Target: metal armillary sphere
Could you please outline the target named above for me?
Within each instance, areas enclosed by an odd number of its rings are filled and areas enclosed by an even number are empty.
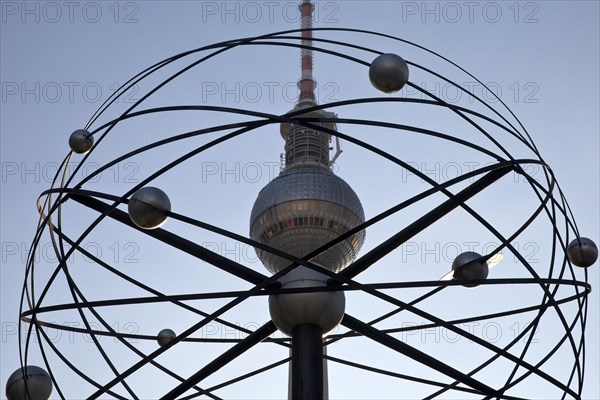
[[[254,398],[265,398],[269,386],[296,399],[326,397],[343,387],[366,387],[375,398],[381,389],[412,398],[441,397],[523,399],[539,394],[549,398],[581,398],[583,383],[588,282],[586,268],[597,262],[597,246],[579,233],[563,193],[524,127],[497,97],[481,98],[447,77],[446,70],[478,80],[447,59],[419,45],[384,34],[351,29],[304,28],[217,43],[175,55],[142,71],[105,102],[85,126],[70,135],[70,150],[51,187],[39,197],[40,222],[28,262],[21,305],[21,319],[26,326],[21,365],[6,385],[8,399],[49,398],[49,381],[60,398],[227,398],[235,387]],[[298,102],[291,111],[280,113],[196,102],[172,104],[172,94],[181,94],[176,84],[194,71],[206,80],[206,67],[249,50],[287,54],[301,48],[303,59]],[[221,197],[202,186],[196,169],[218,149],[245,146],[255,159],[266,156],[275,130],[286,140],[280,174],[250,198],[234,191]],[[441,269],[426,260],[401,261],[398,254],[412,239],[430,240],[428,234],[453,236],[448,241],[473,240],[495,244],[479,251],[459,251]],[[313,51],[329,63],[339,63],[366,94],[318,104],[312,74]],[[95,254],[83,245],[102,233],[137,241],[140,252],[155,251],[142,267],[114,266],[110,256]],[[417,157],[449,155],[483,160],[476,168],[448,179],[434,179],[408,161],[407,153]],[[270,273],[224,255],[200,242],[205,235],[252,248]],[[144,177],[124,188],[93,180],[117,163],[135,161]],[[471,108],[451,102],[411,82],[433,76],[468,97]],[[55,265],[36,262],[35,251],[43,235],[50,235],[58,261]],[[476,334],[469,326],[499,326],[499,320],[518,325],[511,337]],[[342,139],[348,147],[339,176],[330,153],[330,143]],[[404,185],[398,178],[380,190],[377,181],[383,170],[389,176],[411,173],[420,181]],[[83,335],[89,340],[77,344],[52,341],[48,329]],[[149,85],[138,101],[128,107],[117,101],[130,87]],[[412,343],[409,337],[426,333],[444,334],[445,344]],[[523,243],[528,234],[537,237],[539,259],[533,262]],[[94,161],[103,166],[77,182],[77,170]],[[250,222],[250,233],[234,230],[239,218]],[[44,369],[29,365],[33,353],[40,354]],[[365,174],[362,185],[350,172],[354,165]],[[367,189],[380,201],[376,207],[364,200]],[[229,334],[208,335],[208,326],[223,328]],[[402,88],[418,91],[423,98],[404,97]],[[71,255],[81,253],[91,262],[81,266]],[[436,68],[419,64],[420,57],[435,59]],[[117,325],[125,320],[137,323],[133,332]],[[60,320],[77,320],[79,325],[55,323]],[[361,378],[339,380],[346,374],[358,374]],[[75,171],[65,167],[72,161],[78,162]],[[222,208],[208,206],[212,200],[222,203]]]

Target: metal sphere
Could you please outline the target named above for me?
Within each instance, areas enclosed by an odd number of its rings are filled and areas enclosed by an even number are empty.
[[[7,381],[6,388],[6,394],[7,400],[44,400],[49,399],[53,389],[52,381],[49,375],[44,369],[33,365],[29,365],[18,369],[10,375]]]
[[[69,140],[69,145],[72,151],[78,154],[84,154],[90,151],[94,143],[93,137],[88,130],[80,129],[75,131],[70,135]]]
[[[155,187],[143,187],[134,193],[129,200],[128,209],[129,216],[133,223],[139,227],[145,229],[154,229],[160,227],[168,218],[167,214],[171,209],[171,203],[166,193]]]
[[[372,84],[376,89],[385,93],[392,94],[402,89],[409,79],[409,71],[408,66],[404,59],[395,54],[387,53],[379,56],[371,63],[369,70],[369,77]]]
[[[573,240],[567,247],[567,255],[571,263],[579,267],[586,268],[594,264],[598,257],[598,249],[595,243],[590,239],[585,237],[581,237]]]
[[[358,196],[346,182],[327,169],[314,167],[298,167],[281,174],[261,190],[253,207],[250,220],[250,238],[298,257],[303,257],[365,221],[364,212]],[[311,260],[335,272],[339,272],[355,259],[364,241],[365,235],[364,231],[356,234],[319,255]],[[291,261],[264,251],[257,250],[257,255],[269,271],[275,273],[289,265]]]
[[[162,329],[158,334],[157,340],[158,344],[162,347],[166,346],[176,337],[176,333],[172,330],[167,328],[166,329]]]
[[[270,295],[269,300],[269,309],[272,320],[279,330],[290,337],[294,328],[299,325],[310,324],[319,326],[325,336],[332,331],[340,324],[345,312],[345,297],[342,291],[328,291],[324,292],[316,292]],[[326,286],[327,276],[305,267],[299,266],[282,278],[282,289]]]
[[[487,262],[483,261],[474,261],[482,258],[482,255],[475,252],[465,252],[458,255],[452,263],[452,269],[454,272],[454,279],[458,280],[464,287],[475,287],[479,285],[470,283],[468,281],[486,279],[488,275],[489,270]]]

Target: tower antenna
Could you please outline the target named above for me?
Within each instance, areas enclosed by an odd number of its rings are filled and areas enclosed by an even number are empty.
[[[329,153],[333,149],[330,145],[332,139],[331,135],[326,132],[284,122],[280,127],[280,132],[285,141],[285,164],[282,171],[302,165],[311,165],[331,169],[332,165],[341,153],[339,140],[336,136],[336,151],[332,160]],[[313,107],[317,104],[315,92],[316,82],[313,76],[313,53],[312,49],[313,35],[312,31],[314,6],[310,0],[304,0],[299,5],[301,17],[301,42],[302,46],[301,53],[301,76],[297,83],[299,90],[298,102],[292,111],[297,111]],[[314,110],[299,115],[299,117],[312,118],[337,118],[336,114],[325,110]],[[332,122],[319,122],[318,125],[331,130],[337,130],[336,124]]]
[[[298,104],[308,101],[314,103],[316,99],[315,92],[316,83],[313,76],[313,53],[311,48],[312,46],[312,38],[313,16],[314,6],[310,0],[303,0],[299,7],[300,7],[302,35],[302,45],[306,47],[301,48],[301,77],[298,83],[300,91]]]

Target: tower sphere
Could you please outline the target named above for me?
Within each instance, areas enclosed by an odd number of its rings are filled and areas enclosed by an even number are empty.
[[[37,366],[30,365],[18,369],[9,376],[6,386],[6,394],[7,400],[45,400],[49,399],[52,392],[52,380],[45,370]]]
[[[155,187],[142,187],[132,195],[129,201],[128,208],[128,212],[131,220],[139,227],[145,229],[155,229],[162,225],[168,218],[167,214],[171,209],[171,204],[169,199],[165,192]]]
[[[452,269],[454,272],[454,278],[466,287],[475,287],[479,285],[475,284],[470,284],[469,281],[476,280],[486,279],[489,271],[488,265],[486,261],[474,261],[482,258],[482,255],[475,252],[463,252],[456,257],[452,264]]]
[[[94,143],[93,137],[88,130],[80,129],[75,131],[70,135],[69,140],[69,145],[72,151],[78,154],[84,154],[88,152],[92,147]]]
[[[567,255],[571,263],[579,267],[587,268],[595,263],[598,257],[598,249],[595,243],[591,239],[584,237],[573,239],[567,248]]]
[[[158,334],[157,340],[158,344],[162,347],[166,346],[176,337],[176,333],[172,330],[167,328],[166,329],[162,329]]]
[[[345,310],[345,297],[343,291],[325,291],[321,292],[312,292],[270,295],[269,300],[269,309],[272,320],[279,330],[287,335],[292,337],[292,331],[297,326],[307,324],[319,326],[322,330],[324,336],[336,328],[342,320]],[[328,276],[300,265],[280,279],[283,289],[326,286]]]
[[[255,202],[250,217],[250,237],[254,240],[268,245],[297,257],[304,257],[342,234],[364,222],[364,212],[359,198],[348,184],[328,169],[320,167],[299,165],[286,170],[263,188]],[[355,259],[364,241],[365,233],[361,231],[312,259],[315,262],[335,272],[339,272]],[[269,271],[275,273],[292,263],[285,258],[257,249],[257,255]]]
[[[375,88],[385,93],[392,94],[402,89],[409,79],[409,71],[408,66],[404,59],[395,54],[387,53],[379,56],[371,63],[369,70],[369,77],[372,84]]]

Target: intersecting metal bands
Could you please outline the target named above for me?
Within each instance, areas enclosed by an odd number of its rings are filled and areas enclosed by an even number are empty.
[[[70,383],[77,380],[89,385],[88,399],[109,395],[117,399],[138,398],[139,375],[151,368],[155,377],[165,378],[171,389],[154,395],[166,399],[219,398],[219,390],[287,366],[290,339],[272,336],[276,329],[271,320],[255,328],[241,327],[226,314],[254,298],[276,294],[339,290],[367,295],[394,309],[369,321],[360,321],[349,310],[342,323],[348,329],[332,334],[323,340],[323,346],[354,339],[371,340],[436,372],[433,378],[399,368],[393,370],[338,356],[332,353],[324,356],[330,363],[399,381],[420,383],[430,392],[424,398],[436,398],[450,391],[472,398],[526,399],[529,394],[521,394],[522,382],[530,378],[553,389],[559,397],[580,398],[583,386],[587,297],[591,290],[586,274],[581,275],[564,256],[566,245],[578,232],[566,200],[549,166],[544,162],[527,131],[500,99],[493,105],[438,72],[407,58],[408,65],[416,71],[440,79],[472,97],[478,109],[452,104],[411,82],[407,85],[425,96],[422,100],[398,96],[345,99],[279,115],[263,111],[202,104],[181,104],[142,108],[178,77],[210,60],[252,46],[285,49],[309,48],[320,56],[367,68],[373,58],[381,53],[377,40],[424,52],[484,85],[467,71],[436,53],[409,41],[374,32],[339,28],[315,28],[321,37],[313,37],[311,46],[302,43],[299,29],[216,43],[175,55],[153,65],[133,77],[98,109],[85,127],[95,138],[94,148],[80,160],[74,169],[69,167],[74,154],[68,153],[50,186],[38,199],[40,219],[27,262],[20,314],[26,324],[25,337],[20,338],[22,364],[27,364],[36,344],[60,398],[70,399]],[[377,214],[301,259],[197,218],[172,211],[167,215],[178,224],[151,230],[138,229],[123,209],[133,193],[179,167],[182,163],[257,130],[269,128],[274,131],[281,122],[302,126],[335,136],[420,178],[427,188]],[[444,319],[427,310],[428,302],[459,286],[461,282],[424,279],[402,282],[359,282],[360,275],[422,231],[458,209],[476,222],[500,243],[486,257],[502,251],[515,256],[527,276],[475,280],[482,291],[505,287],[526,287],[538,296],[539,302],[462,317]],[[127,273],[83,246],[84,240],[102,225],[128,227],[131,237],[149,237],[159,246],[171,247],[230,275],[238,290],[170,294]],[[321,122],[365,129],[384,129],[416,137],[426,137],[460,147],[491,160],[488,164],[440,183],[398,156],[348,133],[324,128]],[[277,280],[299,265],[322,270],[309,260],[362,230],[369,229],[423,201],[443,196],[444,201],[427,213],[413,218],[413,223],[397,230],[338,274],[327,270],[330,285],[316,288],[283,289]],[[236,118],[234,122],[173,134],[110,159],[99,168],[77,182],[77,174],[111,134],[129,122],[169,115],[180,112]],[[300,114],[316,110],[338,111],[350,106],[407,106],[447,110],[452,117],[474,130],[488,145],[472,142],[448,132],[392,122],[357,118],[300,118]],[[468,202],[510,173],[521,175],[538,205],[511,234],[503,234]],[[187,328],[178,334],[167,347],[148,346],[157,340],[156,332],[119,332],[111,321],[110,309],[139,306],[166,305],[193,315]],[[95,178],[117,164],[169,145],[203,137],[208,140],[158,167],[121,193],[109,193],[93,185]],[[456,360],[440,360],[399,339],[398,334],[418,332],[439,327],[473,343],[473,348],[493,354],[475,365],[463,366]],[[190,230],[210,233],[286,259],[290,265],[271,277],[217,253],[182,235]],[[84,293],[71,271],[70,257],[79,253],[110,275],[146,295],[114,296],[109,287],[104,298]],[[99,378],[82,364],[91,360],[76,360],[48,337],[47,329],[88,335],[99,362],[111,372]],[[179,373],[167,364],[169,352],[184,344],[228,344],[232,345],[205,365],[194,365],[196,373]],[[497,344],[477,336],[461,327],[466,323],[491,321],[509,316],[529,316],[528,325],[509,342]],[[205,379],[229,365],[255,346],[275,346],[286,354],[276,361],[255,360],[257,367],[208,387],[202,386]],[[548,224],[549,262],[546,272],[532,265],[513,241],[541,220]],[[561,336],[541,354],[531,351],[543,318],[551,314],[556,317]],[[120,106],[118,100],[132,87],[162,74],[167,76],[124,111],[112,112]],[[197,333],[211,322],[232,329],[243,338],[206,338]],[[37,266],[43,234],[49,235],[57,263],[51,268]],[[487,384],[481,371],[500,363],[511,365],[503,383]],[[568,352],[572,363],[560,377],[545,369],[553,355]],[[504,140],[489,132],[493,126],[532,155],[527,158],[512,156]],[[382,322],[407,313],[424,321],[421,325],[379,327]],[[74,209],[91,221],[82,231],[71,233],[69,224]],[[69,326],[55,322],[62,312],[76,313],[82,326]],[[336,39],[334,35],[373,40],[372,49]],[[49,300],[55,287],[67,289],[70,299],[60,303]],[[401,290],[422,289],[418,297],[407,301]],[[527,172],[528,165],[539,167],[544,177],[535,177]],[[222,299],[218,306],[206,311],[202,303]],[[101,337],[111,337],[115,341],[108,347]],[[168,67],[184,64],[169,76]],[[69,371],[73,377],[65,379],[61,368]],[[116,357],[112,351],[118,346],[122,356]],[[101,117],[113,116],[100,125]]]

